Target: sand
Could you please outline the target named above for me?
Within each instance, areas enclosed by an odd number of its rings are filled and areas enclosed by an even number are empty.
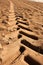
[[[43,3],[39,3],[25,0],[5,0],[7,1],[0,0],[0,65],[23,65],[21,64],[26,65],[43,65]]]

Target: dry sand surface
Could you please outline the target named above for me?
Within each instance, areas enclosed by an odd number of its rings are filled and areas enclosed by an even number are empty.
[[[31,2],[32,1],[22,0],[0,0],[0,65],[43,65],[43,3]]]

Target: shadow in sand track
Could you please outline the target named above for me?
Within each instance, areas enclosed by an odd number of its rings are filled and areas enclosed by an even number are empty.
[[[37,36],[26,33],[22,31],[20,31],[18,32],[26,36],[35,40],[38,40],[39,38]]]
[[[30,29],[25,27],[24,27],[20,25],[17,26],[19,27],[28,31],[34,32]]]
[[[16,21],[18,22],[25,25],[29,26],[29,24],[25,22],[20,21]]]
[[[18,34],[18,39],[22,38],[22,35],[20,34]]]
[[[28,55],[24,57],[24,61],[30,65],[41,65],[41,64]]]
[[[21,39],[21,43],[30,48],[34,50],[39,53],[43,54],[43,50],[39,47],[37,47],[33,45],[28,41],[27,42],[24,38],[22,41]],[[39,50],[40,48],[40,52]]]
[[[19,50],[20,50],[21,54],[22,53],[25,51],[25,47],[21,46]]]

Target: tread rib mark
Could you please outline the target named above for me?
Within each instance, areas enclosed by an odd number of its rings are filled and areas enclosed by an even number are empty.
[[[33,45],[29,42],[24,39],[20,41],[22,42],[21,43],[30,48],[34,50],[39,53],[43,54],[43,51],[39,46],[37,47]]]
[[[24,57],[24,60],[30,65],[42,65],[40,63],[36,61],[31,57],[28,55]]]
[[[22,34],[35,40],[36,40],[40,39],[36,36],[28,34],[22,31],[20,31],[18,32]]]
[[[28,28],[24,27],[20,25],[17,26],[19,27],[26,30],[33,32],[33,31]]]
[[[24,23],[26,22],[16,21],[22,24],[28,25],[30,24]]]

